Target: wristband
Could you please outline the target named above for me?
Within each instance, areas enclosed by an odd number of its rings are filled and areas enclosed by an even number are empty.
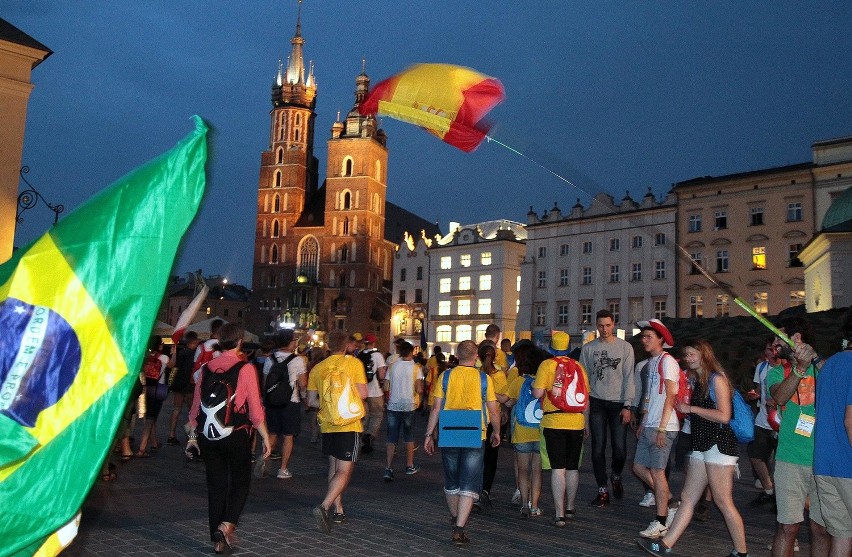
[[[657,431],[659,433],[665,433],[668,431],[664,428],[658,428]]]
[[[806,373],[802,373],[798,371],[797,367],[793,366],[791,370],[793,374],[797,376],[798,378],[803,379],[806,377]]]

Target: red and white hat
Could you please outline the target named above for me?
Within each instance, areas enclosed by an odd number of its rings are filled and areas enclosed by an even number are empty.
[[[653,319],[645,321],[640,321],[636,322],[636,326],[641,329],[646,328],[650,328],[657,332],[663,338],[663,348],[672,348],[674,344],[674,340],[672,335],[668,328],[658,319]]]

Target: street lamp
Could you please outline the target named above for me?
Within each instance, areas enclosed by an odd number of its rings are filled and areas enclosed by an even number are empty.
[[[59,214],[64,211],[64,205],[54,205],[48,202],[25,177],[25,174],[29,173],[30,169],[28,166],[23,166],[20,170],[20,176],[23,182],[29,187],[20,193],[17,199],[17,207],[15,219],[16,223],[22,223],[23,219],[21,215],[27,210],[32,209],[40,199],[50,210],[54,212],[54,225],[58,223]]]

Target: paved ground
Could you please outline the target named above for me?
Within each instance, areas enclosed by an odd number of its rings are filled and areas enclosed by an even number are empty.
[[[415,454],[422,472],[407,477],[398,464],[395,482],[383,483],[384,443],[376,452],[362,457],[344,501],[348,521],[327,535],[318,532],[310,509],[323,498],[326,480],[326,466],[318,445],[310,445],[307,433],[298,438],[290,468],[295,477],[286,481],[268,477],[253,481],[250,496],[239,526],[237,555],[306,555],[317,556],[358,555],[396,556],[485,555],[636,556],[644,554],[635,544],[637,533],[653,519],[653,511],[637,506],[642,494],[637,479],[625,473],[626,497],[601,510],[587,507],[596,490],[588,457],[582,468],[576,520],[560,530],[551,526],[553,507],[549,489],[549,473],[545,472],[541,505],[545,516],[523,521],[510,501],[514,488],[510,449],[503,447],[493,493],[494,509],[476,515],[468,526],[469,546],[461,549],[451,545],[439,455]],[[78,537],[65,554],[71,556],[172,556],[212,554],[212,544],[208,541],[203,464],[186,462],[181,447],[165,446],[149,458],[117,465],[118,480],[96,483],[84,505],[82,525]],[[742,458],[744,475],[737,485],[736,500],[746,523],[747,538],[752,555],[768,555],[766,547],[774,530],[774,517],[766,510],[751,510],[746,503],[757,495],[747,460]],[[692,522],[676,548],[681,555],[722,557],[730,553],[731,545],[721,516],[715,508],[708,522]],[[160,440],[165,440],[165,423],[172,406],[167,402],[161,415]],[[679,493],[683,475],[676,472],[672,478],[673,493]],[[416,428],[420,440],[426,419],[418,417]],[[806,534],[800,534],[802,555],[807,555]],[[628,449],[632,458],[633,442]]]

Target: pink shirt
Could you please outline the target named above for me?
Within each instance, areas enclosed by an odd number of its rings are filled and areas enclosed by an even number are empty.
[[[239,408],[248,401],[249,420],[256,427],[265,422],[265,413],[261,401],[256,368],[251,363],[247,363],[240,369],[239,373],[234,404],[235,408]],[[215,373],[225,372],[239,362],[240,358],[233,352],[227,351],[212,360],[207,364],[207,368]],[[195,385],[194,397],[188,418],[192,431],[197,428],[197,419],[200,409],[200,392],[202,381],[198,380]]]

